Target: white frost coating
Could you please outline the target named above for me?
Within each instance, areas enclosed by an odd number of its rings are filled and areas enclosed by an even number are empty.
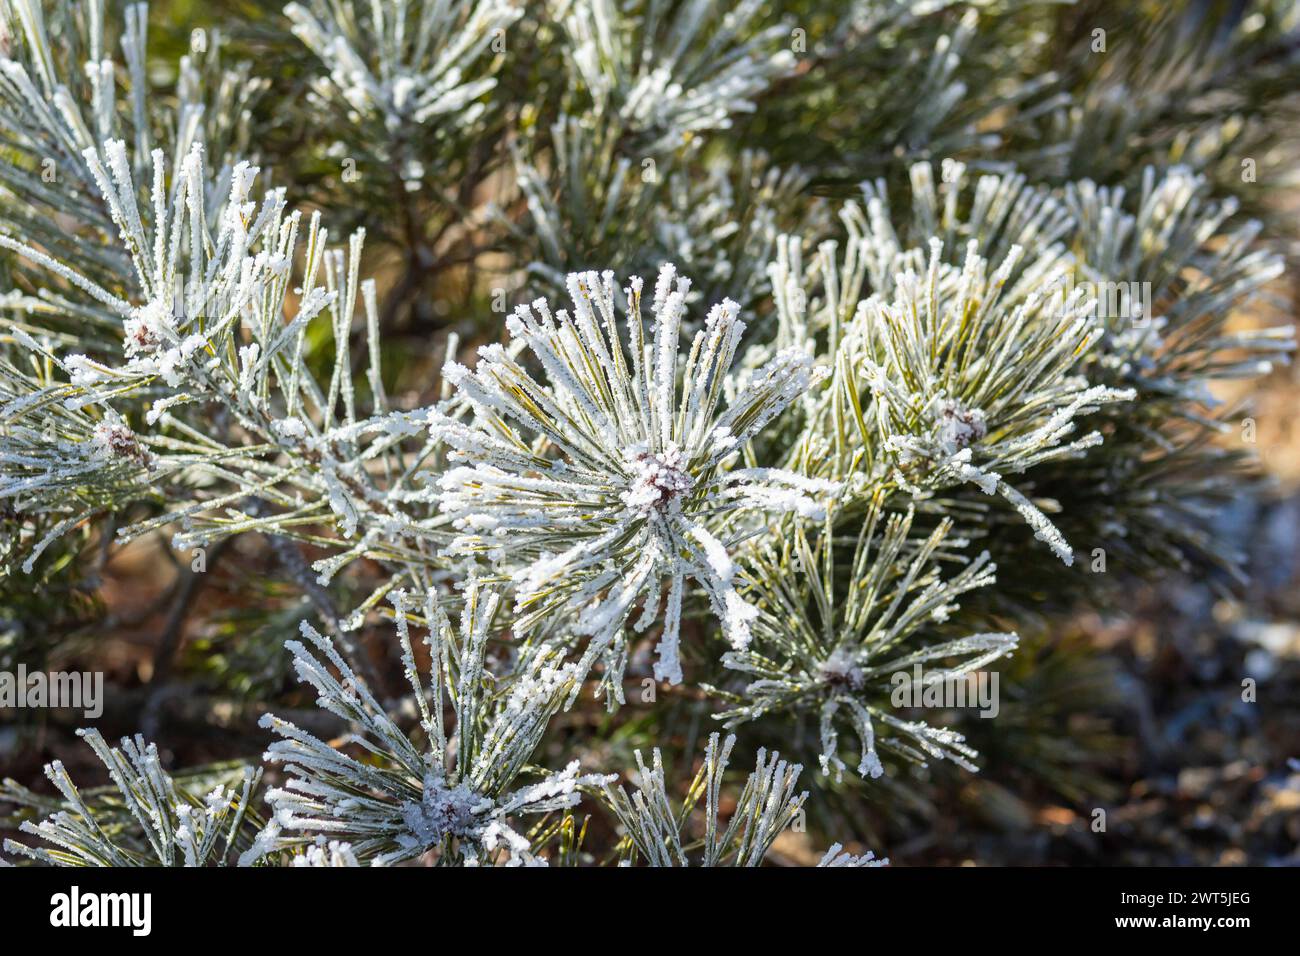
[[[323,0],[289,3],[284,9],[294,33],[316,55],[324,71],[315,78],[313,86],[324,98],[342,100],[357,116],[379,120],[395,133],[405,126],[441,123],[472,127],[482,112],[481,98],[495,87],[492,41],[523,14],[520,6],[507,0],[485,0],[472,4],[437,3],[387,6],[379,19],[372,19],[369,7],[356,10]],[[407,157],[400,171],[408,191],[420,188],[424,167],[416,158]]]
[[[119,747],[110,747],[96,729],[77,730],[107,769],[125,818],[111,829],[87,820],[87,801],[59,760],[46,765],[45,775],[59,792],[67,809],[57,811],[38,823],[24,821],[18,829],[38,837],[57,848],[54,852],[8,840],[4,848],[48,866],[138,866],[143,865],[198,867],[218,865],[233,857],[232,836],[248,807],[262,771],[246,768],[237,787],[216,786],[206,793],[186,790],[184,783],[172,778],[163,768],[156,745],[138,735],[121,739]],[[134,829],[140,840],[128,851],[115,840],[122,829]],[[240,858],[240,864],[256,859],[251,849]]]
[[[692,525],[689,530],[690,535],[703,547],[708,564],[719,581],[725,584],[730,584],[734,573],[734,566],[726,550],[718,540],[704,528],[698,525]]]
[[[152,459],[148,451],[143,447],[135,434],[116,412],[108,409],[103,420],[96,424],[91,434],[90,457],[97,461],[118,462],[127,461],[148,466]]]
[[[175,509],[122,527],[123,541],[174,522],[184,525],[175,538],[179,548],[256,528],[267,531],[325,505],[338,517],[339,551],[349,557],[331,571],[380,547],[433,547],[432,515],[413,516],[410,504],[426,505],[433,494],[410,488],[400,465],[403,441],[423,435],[430,410],[391,412],[379,386],[377,342],[370,347],[373,413],[359,419],[348,348],[337,348],[327,380],[318,380],[301,345],[309,324],[327,312],[336,343],[349,341],[354,315],[341,313],[361,295],[369,329],[378,325],[373,286],[358,279],[363,232],[351,236],[347,252],[329,247],[316,215],[305,232],[314,259],[297,268],[301,215],[285,210],[283,189],[253,198],[259,168],[242,161],[208,174],[201,142],[187,137],[181,152],[171,157],[152,151],[153,182],[141,184],[125,142],[110,137],[81,151],[86,174],[118,234],[129,266],[120,279],[131,301],[116,298],[22,243],[0,241],[97,300],[96,312],[121,320],[122,350],[93,359],[69,347],[64,357],[18,328],[17,338],[68,379],[26,378],[22,397],[1,403],[5,415],[22,414],[30,421],[6,432],[5,442],[23,447],[19,472],[0,475],[0,494],[42,492],[32,508],[56,517],[26,555],[28,568],[52,541],[104,510],[104,502],[134,500],[141,494],[139,471],[121,468],[84,469],[86,462],[134,462],[169,482],[164,499]],[[134,433],[114,414],[115,404],[144,399],[143,430]],[[231,509],[256,498],[269,505],[246,521],[231,520]],[[95,491],[88,496],[71,480],[76,467]],[[49,412],[36,432],[26,427],[41,408]],[[68,461],[74,446],[85,460]]]
[[[330,867],[356,867],[360,865],[349,843],[334,840],[324,843],[322,838],[317,844],[310,847],[303,853],[294,857],[291,865],[295,867],[325,868]]]
[[[354,733],[336,748],[272,718],[286,774],[271,820],[240,861],[325,865],[395,862],[425,853],[476,863],[537,864],[524,816],[573,808],[596,778],[572,763],[553,773],[533,771],[546,720],[592,677],[620,704],[628,629],[661,626],[654,677],[681,682],[688,641],[718,621],[729,644],[725,720],[819,716],[822,770],[881,776],[902,760],[973,760],[960,735],[887,707],[887,677],[915,665],[968,675],[1014,649],[1015,635],[965,633],[957,599],[993,577],[987,554],[968,562],[970,541],[945,535],[949,508],[977,540],[1013,511],[1068,564],[1070,526],[1128,535],[1135,557],[1177,558],[1199,548],[1180,502],[1230,489],[1237,473],[1182,439],[1233,427],[1213,409],[1215,379],[1262,375],[1294,347],[1289,329],[1229,333],[1222,318],[1282,268],[1192,170],[1147,171],[1137,191],[1074,182],[1054,191],[1026,189],[1021,175],[981,176],[970,202],[960,197],[961,163],[913,167],[911,225],[890,218],[884,186],[866,185],[866,212],[844,205],[848,242],[817,242],[821,223],[774,240],[798,194],[731,154],[706,177],[688,161],[659,189],[634,189],[643,218],[624,215],[638,170],[585,115],[564,116],[539,139],[546,169],[517,171],[544,257],[529,270],[568,292],[567,312],[538,300],[505,320],[512,339],[459,366],[453,342],[437,408],[393,412],[386,402],[377,333],[359,342],[355,299],[377,332],[376,285],[359,281],[360,234],[343,251],[272,191],[256,196],[258,168],[195,144],[240,148],[242,101],[207,89],[208,70],[186,60],[160,115],[146,92],[142,5],[127,9],[125,70],[105,58],[98,2],[55,32],[91,27],[88,104],[80,64],[45,46],[41,0],[13,0],[24,35],[0,62],[0,93],[14,158],[0,190],[20,197],[0,244],[51,276],[46,288],[0,293],[9,347],[0,406],[0,502],[8,516],[0,559],[29,573],[49,543],[112,512],[130,521],[122,540],[170,527],[177,550],[244,532],[294,536],[326,547],[312,567],[322,588],[359,558],[392,573],[339,627],[355,631],[390,593],[412,694],[393,701],[420,729],[384,722],[381,703],[311,631],[293,668]],[[449,151],[489,111],[517,1],[377,3],[361,0],[302,0],[289,15],[316,60],[310,98],[341,127],[332,159],[361,146],[366,181],[393,173],[427,197]],[[651,24],[642,1],[578,0],[560,5],[556,33],[571,42],[570,84],[648,154],[701,155],[683,133],[724,125],[794,59],[762,0],[691,2]],[[182,793],[148,746],[130,740],[104,760],[124,799],[104,832],[88,829],[62,764],[48,771],[68,809],[28,829],[85,862],[231,862],[217,837],[248,801],[237,786]],[[658,754],[626,818],[638,855],[721,857],[716,814],[669,808]],[[609,273],[553,274],[575,248],[606,245],[619,257],[673,249],[694,266],[695,283],[667,267],[651,285],[628,281],[629,323]],[[472,586],[458,634],[435,613],[412,617],[402,586],[461,585],[480,559],[520,603],[512,616]],[[746,835],[776,833],[796,768],[761,753],[731,822]],[[1108,316],[1105,295],[1047,293],[1064,277],[1152,278],[1157,316],[1129,304]],[[419,620],[438,631],[429,641],[436,688],[421,688],[408,627]],[[729,748],[712,739],[698,790],[714,809]],[[59,157],[57,184],[31,173],[52,142]],[[826,865],[871,863],[832,846]],[[768,273],[776,315],[754,282],[754,272]],[[163,508],[127,508],[145,492]],[[528,640],[505,640],[508,619]],[[926,516],[913,528],[908,496]],[[117,101],[123,78],[136,106]]]
[[[938,400],[933,404],[932,413],[936,422],[936,439],[941,450],[948,456],[953,456],[983,438],[987,432],[987,425],[982,412],[978,409],[964,407],[961,403],[951,400]]]
[[[651,452],[641,445],[625,450],[625,458],[634,476],[628,490],[623,495],[623,502],[631,509],[646,511],[661,511],[677,502],[682,494],[690,490],[694,480],[683,469],[684,462],[681,452],[675,445],[670,444],[660,456]]]
[[[302,421],[294,416],[287,418],[274,420],[271,424],[272,431],[278,436],[285,439],[298,439],[304,437],[306,433],[306,427]]]
[[[888,858],[877,859],[871,850],[861,855],[854,855],[843,850],[842,845],[838,842],[831,845],[818,863],[817,867],[847,867],[870,868],[888,866],[890,862]]]
[[[780,754],[759,748],[754,771],[750,773],[734,807],[729,810],[725,824],[719,819],[722,808],[721,785],[736,739],[733,734],[722,740],[717,732],[709,736],[702,767],[683,805],[679,806],[671,796],[661,752],[655,747],[649,767],[640,751],[635,752],[637,788],[630,794],[622,787],[605,786],[606,801],[641,859],[653,866],[669,867],[684,866],[760,866],[773,842],[797,819],[809,794],[795,789],[803,767],[781,759]],[[864,865],[871,857],[838,856],[840,847],[837,843],[823,861],[840,860],[834,865]],[[703,801],[703,840],[683,831],[688,821],[699,819],[699,802]]]

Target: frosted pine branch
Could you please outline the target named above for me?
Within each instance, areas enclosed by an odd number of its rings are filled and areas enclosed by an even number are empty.
[[[723,779],[735,741],[734,735],[722,740],[717,732],[709,736],[701,769],[690,784],[684,801],[679,805],[669,797],[661,751],[656,747],[649,768],[637,751],[637,788],[630,794],[621,787],[604,787],[605,799],[624,832],[622,866],[642,860],[654,867],[695,866],[709,867],[726,866],[754,867],[761,865],[776,839],[801,815],[808,793],[795,790],[802,768],[760,748],[754,771],[749,775],[727,819],[722,819]],[[704,799],[702,837],[687,831],[700,800]],[[870,853],[858,859],[843,853],[839,865],[866,865],[874,859]],[[841,847],[836,843],[826,856],[829,860]],[[699,847],[698,857],[688,851]]]
[[[752,437],[817,380],[805,354],[786,350],[755,373],[749,385],[729,396],[727,375],[744,329],[734,301],[713,305],[682,367],[679,344],[690,282],[664,265],[654,289],[651,339],[642,317],[642,282],[635,277],[625,291],[627,338],[619,331],[612,273],[569,276],[573,313],[552,311],[543,299],[518,309],[507,324],[513,337],[526,343],[547,375],[543,383],[498,346],[483,348],[475,371],[452,365],[444,372],[476,410],[473,424],[440,420],[433,432],[452,448],[451,461],[470,461],[443,474],[441,508],[462,532],[450,547],[456,553],[486,558],[508,575],[517,592],[515,632],[523,634],[554,613],[579,614],[577,630],[591,638],[588,661],[616,640],[638,599],[645,605],[638,629],[655,622],[665,579],[668,592],[656,676],[680,683],[679,633],[687,580],[698,581],[733,647],[746,647],[754,611],[736,592],[728,539],[745,533],[760,514],[789,512],[816,517],[836,485],[773,469],[732,469],[731,463]]]
[[[381,384],[377,350],[370,351],[371,415],[359,412],[347,344],[357,306],[363,307],[369,332],[376,333],[377,315],[373,286],[358,275],[363,235],[352,236],[347,252],[327,248],[328,235],[314,215],[306,229],[306,257],[295,311],[288,308],[301,225],[300,214],[285,211],[282,190],[253,198],[257,168],[239,163],[226,190],[214,191],[206,182],[203,150],[197,145],[174,167],[156,150],[147,204],[139,206],[125,143],[110,141],[85,155],[135,268],[137,295],[128,301],[24,243],[0,236],[0,245],[28,258],[105,306],[121,324],[120,353],[96,359],[18,334],[24,346],[58,372],[50,378],[4,364],[0,412],[11,453],[0,462],[0,495],[16,499],[20,511],[51,513],[63,518],[58,534],[112,505],[156,497],[159,486],[169,490],[169,510],[120,530],[123,541],[178,522],[177,547],[190,548],[242,531],[287,532],[308,521],[336,523],[341,553],[318,564],[323,584],[362,554],[411,557],[446,540],[434,515],[423,515],[402,451],[424,433],[427,413],[390,411]],[[319,381],[307,365],[304,343],[310,326],[328,323],[335,350],[328,377]],[[204,403],[220,406],[230,422],[224,431],[205,429]],[[143,420],[129,421],[116,409],[133,399]],[[30,570],[53,536],[35,543],[24,565]],[[170,167],[179,171],[170,187],[165,180]],[[249,498],[269,507],[248,509]]]
[[[820,729],[822,771],[839,778],[843,770],[837,724],[845,721],[859,738],[857,773],[874,778],[885,773],[877,747],[884,747],[907,760],[923,764],[930,759],[947,759],[973,772],[975,754],[958,732],[899,717],[890,699],[900,673],[910,682],[914,665],[924,664],[935,682],[972,674],[1014,650],[1018,639],[1014,633],[949,634],[945,626],[963,593],[994,584],[995,570],[986,552],[972,559],[958,557],[965,542],[953,537],[951,520],[943,519],[928,535],[914,530],[915,512],[889,513],[878,493],[863,518],[852,555],[836,547],[834,514],[811,539],[803,528],[796,528],[792,538],[759,547],[746,578],[745,596],[765,610],[755,623],[752,647],[727,654],[723,662],[747,681],[732,692],[714,689],[731,705],[716,716],[729,728],[773,714],[816,719]],[[963,565],[953,575],[942,574],[943,560]]]
[[[288,642],[299,678],[318,692],[318,705],[356,727],[348,742],[361,746],[368,759],[361,760],[285,721],[267,714],[262,723],[282,739],[272,744],[265,759],[285,766],[291,780],[267,795],[276,813],[258,848],[262,854],[293,847],[316,835],[340,839],[356,859],[386,866],[436,850],[440,864],[505,862],[519,866],[541,863],[530,840],[513,827],[514,817],[573,807],[585,787],[599,786],[610,778],[580,772],[576,761],[531,783],[518,784],[550,718],[569,693],[576,678],[573,668],[544,655],[499,688],[485,666],[486,646],[499,598],[470,584],[458,634],[431,590],[422,605],[432,669],[427,688],[417,670],[409,632],[407,594],[399,590],[392,595],[405,672],[415,694],[424,741],[419,745],[403,732],[328,641],[304,622],[301,634],[310,643]],[[454,713],[454,727],[444,724],[444,706]]]
[[[222,726],[221,746],[259,749],[278,775],[267,819],[253,808],[260,770],[236,763],[170,771],[159,752],[191,756],[184,719],[159,747],[82,732],[109,774],[109,787],[76,786],[57,761],[47,769],[54,797],[5,782],[21,862],[65,865],[759,865],[796,856],[806,822],[822,847],[843,827],[839,797],[926,804],[934,763],[975,771],[976,743],[1077,802],[1075,742],[1037,733],[1079,708],[1077,657],[1054,646],[1005,662],[1045,617],[1178,568],[1215,583],[1244,580],[1237,542],[1211,522],[1258,474],[1248,389],[1293,354],[1294,330],[1260,320],[1284,268],[1269,242],[1294,232],[1276,211],[1292,116],[1279,106],[1300,80],[1295,11],[1273,1],[1207,18],[1139,6],[1114,11],[1109,55],[1080,54],[1077,15],[1034,4],[783,4],[710,0],[299,0],[226,34],[219,4],[177,60],[175,4],[134,4],[0,0],[0,663],[41,667],[102,660],[102,640],[163,620],[140,720],[160,728],[166,708]],[[893,697],[900,681],[981,691],[999,667],[1010,721],[933,724]],[[684,751],[711,719],[744,738],[710,736],[698,774]],[[135,571],[155,535],[178,574]],[[320,713],[292,712],[291,669],[315,695]],[[834,842],[820,866],[884,863]],[[146,574],[158,603],[133,602],[117,579]],[[726,779],[735,746],[757,750],[753,774]],[[326,623],[287,642],[308,603]],[[637,753],[625,788],[604,771]],[[821,768],[800,792],[801,764]],[[383,686],[401,669],[409,691]],[[112,708],[130,714],[134,686]]]
[[[60,761],[45,766],[46,776],[62,795],[65,807],[38,823],[23,822],[21,830],[49,845],[33,847],[8,839],[4,849],[43,863],[59,866],[184,866],[233,865],[239,848],[247,846],[260,819],[249,807],[260,780],[261,769],[246,768],[239,783],[227,787],[219,783],[206,793],[193,792],[177,782],[162,767],[156,746],[140,737],[122,739],[120,749],[109,747],[97,730],[78,731],[105,766],[120,797],[123,818],[112,822],[102,801],[90,803],[74,783]],[[21,804],[37,804],[37,798],[8,782],[0,797]]]
[[[591,98],[597,113],[608,111],[644,140],[649,152],[678,145],[688,133],[728,126],[730,115],[754,110],[753,98],[795,65],[794,55],[779,45],[790,35],[787,24],[763,23],[759,18],[762,4],[755,0],[729,5],[710,0],[696,0],[673,12],[667,0],[640,0],[633,4],[617,4],[609,0],[577,0],[566,5],[563,22],[570,44],[570,68],[573,85]]]
[[[1133,399],[1134,391],[1090,385],[1076,370],[1078,358],[1092,347],[1101,332],[1089,317],[1081,289],[1062,304],[1049,277],[1017,299],[1002,303],[1003,289],[1019,261],[1021,250],[1016,246],[992,273],[971,240],[961,270],[945,265],[941,240],[932,238],[924,276],[910,270],[896,275],[892,302],[872,297],[858,307],[837,362],[837,378],[855,412],[859,434],[869,435],[868,462],[890,469],[899,485],[920,494],[968,481],[987,495],[1001,494],[1066,565],[1073,563],[1073,552],[1063,535],[1010,478],[1048,461],[1077,456],[1102,440],[1096,431],[1072,439],[1077,420],[1103,404]]]
[[[314,100],[324,109],[338,111],[354,127],[359,148],[376,148],[378,161],[395,164],[405,188],[416,191],[437,169],[426,169],[429,148],[461,147],[463,137],[479,130],[487,99],[497,82],[493,74],[501,66],[497,55],[506,49],[506,31],[522,14],[522,9],[506,0],[467,3],[462,0],[389,5],[323,2],[290,3],[284,9],[294,32],[318,59],[325,72],[313,81]],[[432,147],[427,143],[423,162],[419,151],[408,149],[402,141],[414,133],[439,144]]]

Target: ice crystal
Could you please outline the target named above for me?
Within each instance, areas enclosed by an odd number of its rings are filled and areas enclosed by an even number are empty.
[[[310,846],[302,853],[293,857],[291,866],[320,868],[327,867],[357,867],[359,864],[349,844],[338,841],[337,840]]]

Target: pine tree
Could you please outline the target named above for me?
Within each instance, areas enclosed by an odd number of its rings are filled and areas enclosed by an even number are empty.
[[[110,617],[98,585],[108,559],[149,539],[186,567],[236,545],[258,559],[278,591],[243,595],[234,625],[177,588],[159,684],[181,671],[201,687],[238,685],[260,707],[265,754],[171,772],[155,744],[82,730],[113,786],[80,790],[57,761],[45,770],[57,798],[7,780],[0,794],[23,832],[4,847],[25,860],[54,865],[762,865],[784,833],[808,831],[826,866],[880,866],[859,833],[837,831],[812,793],[884,780],[922,793],[933,762],[978,771],[969,735],[898,709],[890,689],[920,666],[932,682],[973,681],[1019,648],[1018,620],[1063,613],[1128,580],[1208,567],[1240,578],[1239,560],[1210,534],[1211,507],[1256,474],[1250,453],[1218,440],[1240,419],[1211,386],[1258,379],[1295,350],[1288,326],[1240,331],[1232,320],[1281,277],[1286,223],[1246,218],[1269,207],[1227,174],[1244,157],[1275,170],[1300,69],[1300,20],[1281,2],[1210,24],[1144,4],[1126,9],[1104,60],[1090,59],[1091,16],[1107,5],[1008,4],[681,0],[307,0],[245,19],[218,2],[216,31],[168,21],[168,4],[0,0],[0,664],[59,660]],[[225,633],[235,654],[174,653],[187,622]],[[313,692],[320,714],[276,716],[297,703],[290,671]],[[1151,35],[1177,67],[1157,72],[1134,45]],[[1109,576],[1082,568],[1098,548],[1121,568]],[[733,749],[755,757],[747,778],[728,773]],[[588,840],[592,814],[613,837]]]

